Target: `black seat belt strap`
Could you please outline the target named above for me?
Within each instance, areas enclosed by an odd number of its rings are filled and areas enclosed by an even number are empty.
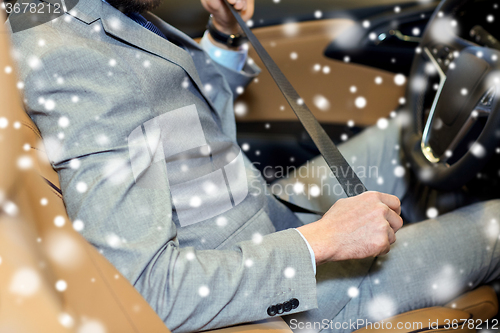
[[[281,203],[293,212],[296,213],[301,213],[317,215],[323,216],[325,214],[322,212],[320,212],[308,209],[297,205],[283,199],[276,195],[273,196]]]
[[[251,31],[236,10],[225,0],[226,4],[234,16],[240,26],[271,75],[296,115],[320,152],[329,167],[337,179],[348,197],[355,196],[368,190],[364,185],[327,134],[291,84],[256,37]]]

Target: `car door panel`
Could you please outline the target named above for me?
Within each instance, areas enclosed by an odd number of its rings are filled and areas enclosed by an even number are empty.
[[[386,116],[399,105],[399,99],[404,96],[405,86],[394,84],[394,74],[377,69],[327,58],[323,53],[325,48],[329,43],[355,24],[351,19],[332,19],[317,21],[296,23],[255,29],[254,32],[317,118],[324,123],[346,124],[350,120],[359,125],[364,126],[375,123],[379,118]],[[284,121],[297,119],[257,55],[250,48],[249,55],[264,70],[260,75],[237,100],[235,108],[238,122],[259,121]],[[376,78],[382,79],[381,85],[374,82]]]

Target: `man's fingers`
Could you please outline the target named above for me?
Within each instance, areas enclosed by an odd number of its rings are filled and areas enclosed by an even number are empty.
[[[390,249],[390,247],[389,245],[386,249],[381,252],[378,256],[385,255],[388,253],[389,253]]]
[[[244,1],[240,0],[237,0],[235,4],[234,3],[234,8],[237,10],[242,10],[244,6]]]
[[[239,10],[237,11],[246,10],[247,4],[246,5],[246,0],[228,0],[228,1],[232,6],[233,4],[234,9]],[[225,0],[219,0],[222,2]]]
[[[380,193],[379,197],[382,203],[383,203],[399,215],[401,214],[401,203],[398,197],[388,194]]]
[[[387,214],[386,218],[390,225],[394,233],[398,231],[402,226],[403,225],[403,221],[401,217],[393,210],[389,210]]]
[[[386,246],[378,255],[383,255],[387,254],[390,250],[391,248],[391,244],[392,244],[396,241],[396,237],[394,231],[393,232],[392,228],[387,228],[387,237],[388,243]]]
[[[396,236],[394,230],[392,228],[388,228],[388,232],[387,230],[388,236],[389,244],[393,244],[396,240]]]

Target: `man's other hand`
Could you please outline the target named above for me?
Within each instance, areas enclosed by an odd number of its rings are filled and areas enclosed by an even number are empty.
[[[235,34],[239,32],[239,26],[229,10],[223,2],[225,0],[201,0],[201,3],[208,12],[213,15],[213,22],[216,28],[220,31],[227,34]],[[253,16],[254,10],[254,0],[227,0],[238,11],[239,11],[244,21],[248,21]]]
[[[314,252],[317,265],[327,262],[372,257],[389,253],[390,245],[396,241],[395,233],[402,227],[403,221],[401,217],[400,201],[396,196],[375,192],[366,192],[355,197],[338,200],[319,221],[297,228],[308,241]]]

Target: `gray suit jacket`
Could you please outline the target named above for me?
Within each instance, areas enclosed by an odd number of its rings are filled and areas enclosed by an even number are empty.
[[[20,79],[24,84],[26,110],[40,129],[52,165],[58,172],[67,210],[72,220],[82,220],[84,227],[81,233],[134,284],[171,330],[181,332],[209,329],[268,318],[267,307],[296,298],[301,304],[287,314],[317,308],[315,277],[307,246],[299,234],[291,228],[301,225],[296,216],[270,196],[260,175],[237,146],[233,102],[234,90],[249,83],[258,72],[258,68],[248,65],[239,73],[218,65],[187,36],[152,15],[147,15],[168,37],[169,42],[142,27],[111,6],[99,0],[81,0],[73,10],[57,19],[31,29],[15,33],[12,37],[19,68]]]

